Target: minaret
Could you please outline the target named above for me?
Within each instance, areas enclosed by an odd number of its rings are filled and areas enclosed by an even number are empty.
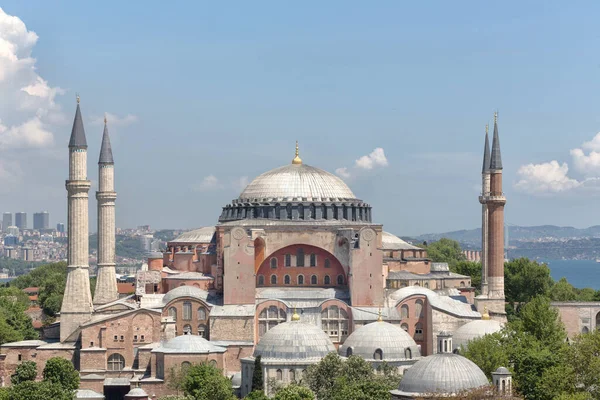
[[[488,235],[488,210],[486,200],[490,192],[490,153],[488,131],[489,127],[486,123],[485,132],[485,136],[484,153],[482,171],[482,192],[479,200],[482,205],[482,245],[481,262],[482,272],[481,287],[482,295],[487,296],[488,292],[488,283],[487,279],[488,275],[487,267],[488,263],[488,253],[487,249]]]
[[[98,247],[97,276],[96,287],[94,297],[94,304],[99,305],[108,303],[118,299],[118,294],[115,270],[115,207],[116,193],[114,189],[114,163],[110,141],[107,126],[107,121],[105,116],[104,123],[104,129],[98,165],[99,167],[99,189],[96,193],[98,212]]]
[[[498,131],[497,116],[497,112],[494,115],[494,127],[493,138],[490,162],[490,193],[486,200],[488,211],[488,241],[487,250],[488,254],[487,261],[488,298],[493,301],[488,308],[492,313],[499,314],[504,314],[504,302],[505,298],[504,289],[504,206],[506,202],[502,187],[502,164]]]
[[[60,341],[77,340],[77,337],[70,337],[76,332],[80,325],[90,319],[93,309],[89,280],[89,261],[88,196],[90,182],[87,178],[87,145],[84,128],[79,105],[79,96],[77,96],[77,107],[69,144],[69,178],[66,182],[66,188],[68,192],[68,255],[67,278],[60,315]]]

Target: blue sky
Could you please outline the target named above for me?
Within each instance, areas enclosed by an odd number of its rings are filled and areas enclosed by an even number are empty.
[[[80,93],[89,146],[89,176],[94,181],[102,130],[101,115],[108,113],[116,166],[118,199],[117,226],[126,227],[148,224],[158,228],[203,226],[215,223],[221,207],[238,195],[244,183],[265,171],[290,162],[297,139],[304,162],[333,172],[343,167],[351,175],[345,179],[357,196],[374,205],[374,218],[394,233],[406,235],[476,227],[480,222],[479,189],[484,127],[498,109],[504,167],[507,222],[520,225],[552,224],[586,226],[600,223],[597,207],[600,148],[598,104],[600,60],[597,21],[600,5],[593,1],[569,4],[558,2],[376,2],[217,2],[61,2],[4,0],[0,14],[0,67],[10,72],[0,82],[0,91],[8,95],[0,103],[0,210],[33,212],[47,208],[54,224],[66,218],[67,145],[75,106],[75,91]],[[379,148],[383,149],[388,163],[363,169],[355,161]],[[95,229],[93,192],[90,200],[91,229]],[[25,26],[18,28],[9,16],[17,17]],[[23,66],[19,59],[36,58]]]

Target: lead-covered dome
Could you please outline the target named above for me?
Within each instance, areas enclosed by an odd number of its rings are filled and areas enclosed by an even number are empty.
[[[180,286],[171,290],[165,294],[162,300],[163,304],[165,305],[176,299],[187,297],[194,298],[205,302],[208,296],[208,292],[199,288],[194,286],[184,285],[185,286]]]
[[[262,359],[310,360],[319,360],[323,358],[328,354],[336,351],[335,347],[326,333],[318,327],[309,323],[304,323],[298,320],[291,320],[293,321],[279,324],[266,332],[255,347],[254,353],[254,357],[261,356]]]
[[[393,394],[405,397],[414,397],[419,395],[438,394],[451,395],[489,385],[489,381],[481,369],[474,363],[466,358],[459,355],[447,353],[439,353],[427,357],[416,362],[413,366],[406,370],[397,390],[391,392]]]
[[[383,321],[377,321],[363,326],[354,331],[339,348],[339,355],[344,356],[357,355],[366,360],[373,360],[376,352],[380,351],[381,360],[386,361],[396,361],[416,358],[420,357],[420,352],[419,347],[409,334],[399,327]]]
[[[304,164],[290,164],[266,172],[257,177],[243,190],[238,199],[244,202],[299,201],[357,201],[356,197],[347,185],[338,177],[324,170]]]
[[[463,346],[466,347],[470,341],[484,336],[485,335],[499,332],[502,328],[502,324],[496,320],[486,319],[484,313],[484,319],[472,321],[462,326],[455,331],[453,335],[453,345],[454,349],[459,349]]]

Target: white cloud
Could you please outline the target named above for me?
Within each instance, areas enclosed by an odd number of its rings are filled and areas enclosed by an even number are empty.
[[[351,174],[346,167],[340,167],[342,168],[337,168],[335,171],[336,174],[341,177],[346,179],[351,177]]]
[[[138,117],[134,115],[130,114],[120,117],[112,113],[106,112],[105,115],[109,126],[127,126],[137,122],[138,121]],[[104,116],[99,117],[91,117],[91,123],[95,125],[104,125]]]
[[[355,161],[355,166],[358,168],[366,169],[370,170],[377,166],[384,167],[388,165],[388,161],[384,153],[384,149],[379,147],[374,149],[370,154],[361,157]]]
[[[205,176],[201,182],[190,186],[191,189],[195,191],[202,192],[218,190],[223,188],[223,186],[220,182],[218,178],[213,175]]]
[[[600,152],[595,151],[591,151],[586,155],[584,151],[581,148],[571,149],[570,153],[572,157],[574,166],[576,170],[586,176],[591,177],[596,177],[600,175]]]
[[[585,142],[583,143],[582,147],[588,150],[595,151],[600,151],[600,133],[597,133],[591,141]]]
[[[53,144],[53,134],[45,127],[40,118],[36,116],[18,126],[5,127],[0,120],[0,150],[14,148],[30,148],[35,147],[39,148],[51,145]]]
[[[515,184],[516,188],[522,191],[534,194],[555,193],[566,191],[579,187],[582,183],[568,176],[569,169],[567,163],[560,164],[555,160],[545,163],[524,165],[519,168],[518,173],[520,180]]]

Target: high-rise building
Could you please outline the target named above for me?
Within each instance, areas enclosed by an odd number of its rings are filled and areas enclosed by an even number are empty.
[[[18,237],[20,233],[19,230],[19,228],[15,226],[10,226],[6,228],[6,233],[9,233],[7,234],[12,235]]]
[[[42,212],[34,213],[33,218],[33,229],[36,230],[45,230],[49,229],[50,224],[49,223],[49,214],[46,210]]]
[[[60,233],[65,233],[65,227],[64,223],[57,223],[56,228],[57,232]]]
[[[12,213],[8,212],[4,212],[2,218],[2,228],[4,232],[6,232],[8,227],[13,225]]]
[[[24,230],[27,229],[27,214],[24,212],[18,212],[16,213],[15,214],[15,226],[17,226],[20,230]]]

